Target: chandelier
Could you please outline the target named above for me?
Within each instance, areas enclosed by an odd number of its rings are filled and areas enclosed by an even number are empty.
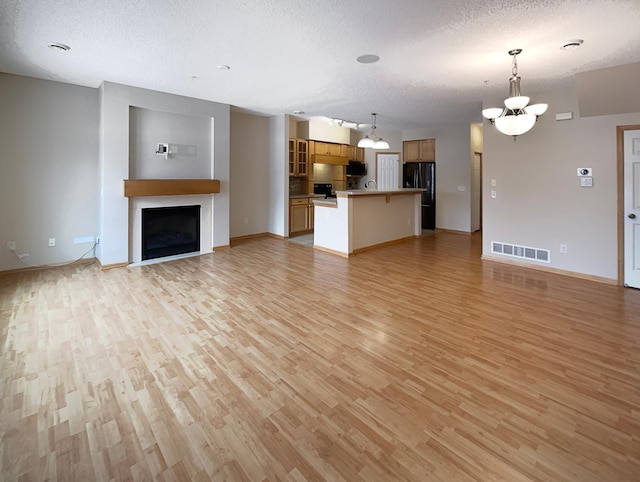
[[[541,103],[528,106],[530,99],[529,97],[521,95],[520,84],[521,79],[518,75],[517,55],[521,53],[523,49],[515,49],[508,52],[512,57],[512,75],[509,80],[510,84],[509,92],[509,96],[504,102],[505,108],[487,108],[482,111],[483,116],[503,134],[513,136],[515,141],[516,136],[526,133],[533,127],[536,122],[537,118],[546,112],[548,105]]]
[[[380,137],[375,134],[376,126],[376,113],[371,113],[373,118],[371,132],[363,138],[358,142],[357,147],[366,148],[381,149],[388,149],[390,148],[389,144]]]

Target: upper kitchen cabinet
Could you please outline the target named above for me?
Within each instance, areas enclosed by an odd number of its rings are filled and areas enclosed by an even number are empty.
[[[301,139],[289,139],[289,175],[294,176],[308,176],[308,166],[309,162],[308,153],[308,144],[307,140]]]
[[[348,158],[343,155],[343,147],[341,144],[327,143],[327,142],[308,140],[309,155],[311,156],[310,161],[314,163],[323,164],[345,165],[348,164]]]
[[[344,145],[339,146],[341,147],[341,155],[345,157],[349,160],[355,160],[355,146],[342,144]]]
[[[341,150],[342,145],[338,144],[328,143],[323,142],[315,141],[314,154],[319,155],[342,156]]]
[[[435,161],[435,139],[424,139],[420,140],[403,141],[403,162],[431,162]]]

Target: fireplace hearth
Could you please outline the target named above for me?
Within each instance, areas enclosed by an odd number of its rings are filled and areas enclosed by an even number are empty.
[[[142,209],[142,260],[147,260],[200,251],[200,204],[190,206],[181,206],[150,208]]]

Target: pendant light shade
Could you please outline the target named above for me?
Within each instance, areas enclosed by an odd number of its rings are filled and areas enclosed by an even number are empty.
[[[532,129],[536,122],[538,117],[546,112],[547,108],[547,104],[536,104],[527,106],[530,100],[529,97],[521,95],[520,90],[520,82],[521,78],[518,76],[517,61],[516,56],[522,52],[521,48],[509,51],[509,53],[512,57],[512,77],[509,79],[510,85],[509,97],[504,100],[505,108],[487,108],[482,111],[482,115],[490,121],[498,130],[504,134],[513,136],[515,141],[516,136],[523,134]]]
[[[371,148],[381,150],[390,149],[389,143],[385,141],[379,137],[375,134],[376,128],[376,113],[371,113],[373,118],[371,132],[363,138],[358,141],[357,147],[364,148]]]
[[[364,148],[373,148],[375,143],[376,142],[367,135],[358,142],[357,147]]]
[[[389,149],[390,147],[388,143],[381,138],[380,139],[374,142],[373,148],[375,149],[382,150]]]

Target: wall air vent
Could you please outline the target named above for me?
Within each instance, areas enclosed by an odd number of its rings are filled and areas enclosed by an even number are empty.
[[[522,246],[494,241],[491,244],[491,253],[529,260],[550,263],[550,250]]]

